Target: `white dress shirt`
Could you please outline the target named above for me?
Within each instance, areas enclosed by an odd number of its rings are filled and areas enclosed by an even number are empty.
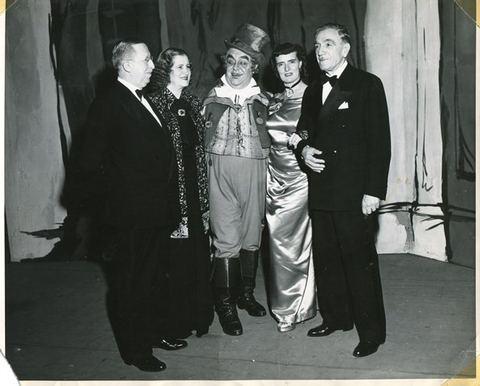
[[[323,86],[322,97],[322,104],[324,104],[328,96],[332,89],[332,84],[331,86],[330,82],[326,82]],[[333,72],[327,74],[328,77],[337,76],[339,79],[341,75],[345,69],[348,64],[347,60],[345,60],[343,64]]]

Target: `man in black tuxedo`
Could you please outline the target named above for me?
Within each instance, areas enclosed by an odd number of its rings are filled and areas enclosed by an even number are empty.
[[[180,349],[187,346],[186,342],[170,336],[164,326],[168,325],[168,316],[165,304],[168,293],[168,257],[170,233],[178,226],[180,219],[180,210],[178,202],[178,180],[173,146],[164,120],[149,102],[142,90],[148,84],[154,66],[148,47],[142,41],[130,39],[119,42],[113,49],[112,62],[119,76],[113,86],[95,98],[89,110],[84,148],[80,163],[81,168],[89,177],[90,190],[97,194],[102,193],[105,199],[105,221],[116,230],[116,248],[112,258],[114,270],[111,292],[113,304],[112,324],[120,353],[126,364],[135,366],[143,371],[161,371],[167,368],[165,364],[153,356],[153,346],[168,350]]]
[[[384,343],[386,334],[385,316],[378,260],[374,238],[376,217],[373,213],[378,209],[381,199],[385,199],[390,158],[390,133],[386,98],[381,80],[374,75],[355,68],[346,61],[350,48],[350,38],[348,28],[338,24],[328,23],[316,31],[315,53],[323,76],[307,88],[303,98],[301,117],[296,132],[308,132],[308,138],[298,142],[298,137],[291,138],[291,142],[309,170],[309,204],[311,209],[313,230],[313,253],[320,312],[324,323],[309,331],[307,335],[315,337],[326,336],[337,330],[351,330],[355,324],[360,341],[352,354],[357,357],[367,356],[377,351],[380,344]]]

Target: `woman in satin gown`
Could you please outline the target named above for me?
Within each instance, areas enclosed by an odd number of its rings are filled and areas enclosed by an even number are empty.
[[[201,100],[185,90],[189,85],[191,77],[191,65],[187,52],[178,48],[167,48],[158,56],[152,76],[151,85],[153,92],[148,96],[165,120],[174,146],[178,170],[179,202],[182,215],[180,226],[171,235],[168,279],[168,316],[164,328],[173,336],[185,338],[191,335],[195,330],[197,337],[207,333],[214,317],[213,306],[213,296],[210,280],[211,268],[208,232],[209,210],[205,155],[203,144],[204,140],[205,122],[201,113]]]
[[[269,291],[271,311],[278,323],[278,332],[285,332],[293,330],[297,324],[315,316],[317,311],[316,294],[312,256],[312,237],[311,222],[308,211],[308,186],[307,175],[302,171],[292,150],[288,143],[290,137],[296,130],[296,125],[300,117],[302,98],[307,86],[304,81],[306,57],[304,49],[297,44],[285,43],[273,49],[270,65],[285,87],[284,91],[272,97],[267,124],[268,131],[272,139],[272,144],[269,161],[267,183],[267,206],[266,217],[269,231],[270,275]]]

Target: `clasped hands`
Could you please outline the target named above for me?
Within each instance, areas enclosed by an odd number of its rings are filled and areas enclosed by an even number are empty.
[[[322,151],[314,148],[307,145],[303,148],[302,152],[302,156],[305,163],[311,170],[315,172],[320,173],[325,169],[325,160],[320,158]]]
[[[325,168],[325,160],[319,158],[322,153],[322,151],[306,145],[302,151],[302,156],[306,165],[314,172],[321,173]],[[370,195],[364,194],[362,201],[362,211],[365,216],[370,215],[378,209],[380,205],[380,199],[376,197]],[[301,138],[296,135],[299,139],[291,137],[288,144],[295,148]]]
[[[308,167],[314,171],[319,173],[324,170],[325,166],[325,160],[319,157],[323,152],[307,145],[302,150],[302,157],[305,163]],[[296,150],[297,145],[302,139],[300,136],[293,132],[289,137],[288,142],[288,146]]]
[[[307,145],[302,150],[302,157],[306,165],[315,172],[320,173],[325,169],[325,160],[320,158],[322,151],[314,148]],[[289,138],[288,142],[288,146],[296,150],[297,144],[303,139],[295,133],[292,133]]]

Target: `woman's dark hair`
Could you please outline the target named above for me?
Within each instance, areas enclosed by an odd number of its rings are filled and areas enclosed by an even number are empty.
[[[276,77],[279,78],[277,67],[276,58],[281,55],[286,55],[295,52],[298,60],[302,62],[302,66],[299,70],[301,79],[306,82],[308,75],[306,68],[306,51],[301,45],[286,42],[276,46],[273,50],[271,56],[270,60],[270,64]]]
[[[157,91],[158,89],[166,87],[170,81],[170,74],[172,70],[174,59],[174,57],[179,56],[185,56],[189,59],[189,55],[183,49],[172,47],[170,47],[161,52],[157,59],[155,63],[155,67],[152,73],[151,84],[152,91]]]

